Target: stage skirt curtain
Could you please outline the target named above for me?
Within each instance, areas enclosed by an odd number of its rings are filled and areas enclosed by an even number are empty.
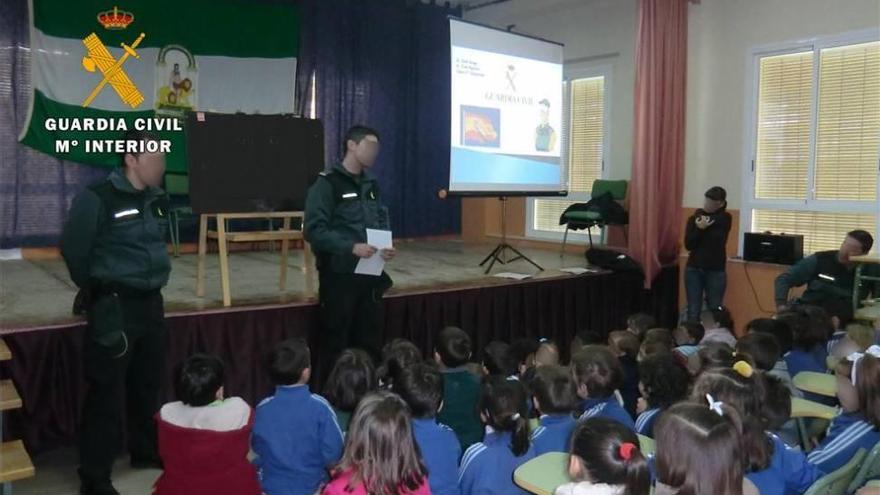
[[[476,355],[492,339],[510,340],[520,337],[553,339],[558,342],[566,360],[571,339],[578,331],[589,330],[603,335],[611,330],[625,328],[626,317],[637,311],[650,311],[667,327],[677,322],[678,266],[663,268],[652,290],[644,290],[640,274],[610,274],[567,277],[385,297],[385,341],[398,337],[410,338],[428,357],[434,347],[434,337],[446,325],[458,325],[472,336]],[[169,335],[163,401],[175,400],[170,385],[174,369],[189,355],[199,351],[219,355],[226,365],[226,394],[232,396],[241,396],[253,406],[273,391],[265,365],[265,356],[275,344],[288,337],[308,337],[315,357],[321,354],[315,343],[320,330],[318,306],[311,304],[173,316],[168,317]],[[73,443],[76,437],[85,387],[82,376],[82,325],[59,328],[36,330],[3,335],[13,354],[13,360],[0,363],[0,377],[13,379],[23,398],[23,408],[4,415],[5,439],[22,438],[31,453]],[[317,368],[329,363],[312,362]]]
[[[387,204],[395,237],[417,237],[460,233],[460,199],[439,199],[438,190],[448,187],[450,139],[450,92],[448,15],[460,16],[461,9],[409,0],[300,0],[301,34],[297,73],[297,100],[299,112],[310,117],[313,106],[325,129],[325,158],[329,165],[341,159],[345,133],[350,126],[360,124],[374,128],[380,133],[381,151],[373,171],[379,181],[383,202]]]
[[[646,288],[650,286],[663,264],[673,262],[678,257],[681,232],[681,216],[677,213],[681,210],[683,192],[686,100],[687,16],[689,0],[639,0],[635,63],[634,128],[634,142],[630,198],[629,252],[644,268]]]

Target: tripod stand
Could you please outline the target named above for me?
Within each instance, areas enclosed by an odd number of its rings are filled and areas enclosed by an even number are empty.
[[[482,266],[488,262],[489,264],[485,271],[485,275],[489,273],[495,263],[506,264],[522,259],[533,265],[539,270],[543,271],[543,268],[531,259],[507,243],[506,232],[506,209],[507,197],[503,196],[499,197],[501,203],[501,232],[502,236],[501,241],[479,265]]]

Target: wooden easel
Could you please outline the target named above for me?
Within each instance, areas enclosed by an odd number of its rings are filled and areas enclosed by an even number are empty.
[[[228,242],[250,242],[281,241],[279,290],[283,292],[286,288],[289,244],[292,240],[303,240],[306,291],[313,294],[313,282],[312,271],[313,261],[311,251],[303,236],[303,230],[291,230],[291,219],[298,218],[302,222],[305,213],[298,211],[282,212],[225,213],[211,214],[200,214],[198,263],[196,293],[198,297],[204,297],[205,262],[208,239],[215,239],[218,243],[223,303],[226,308],[231,305],[230,283],[228,259]],[[226,228],[227,219],[277,219],[283,219],[281,230],[273,230],[238,232],[228,232]],[[207,230],[210,217],[216,217],[216,230]]]

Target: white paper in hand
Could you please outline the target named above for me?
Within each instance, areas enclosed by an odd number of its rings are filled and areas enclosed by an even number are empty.
[[[382,258],[380,251],[383,249],[392,248],[392,232],[385,230],[366,229],[367,239],[367,244],[371,245],[377,248],[377,252],[369,258],[361,258],[358,263],[355,269],[355,274],[363,274],[367,275],[380,276],[384,268],[385,262]]]

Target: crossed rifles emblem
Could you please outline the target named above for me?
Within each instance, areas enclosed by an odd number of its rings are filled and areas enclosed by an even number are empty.
[[[95,33],[92,33],[82,40],[89,54],[82,59],[82,67],[89,72],[93,72],[97,69],[103,74],[103,79],[93,90],[83,103],[82,107],[87,107],[100,92],[108,82],[119,96],[121,100],[134,109],[143,102],[144,98],[135,85],[121,67],[130,56],[140,59],[135,49],[145,37],[145,33],[141,33],[130,46],[122,42],[121,46],[126,51],[118,60],[113,57]]]

